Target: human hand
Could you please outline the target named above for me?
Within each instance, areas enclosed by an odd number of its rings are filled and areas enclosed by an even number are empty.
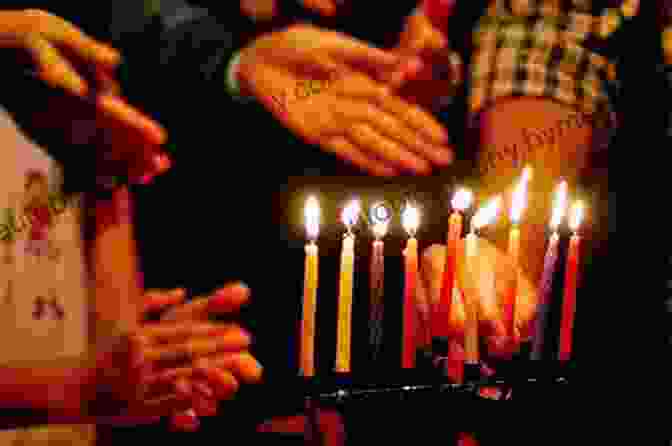
[[[73,144],[91,143],[105,152],[104,158],[118,166],[123,166],[123,173],[128,172],[133,181],[147,180],[167,169],[166,156],[161,154],[160,146],[166,141],[166,132],[161,126],[125,102],[120,96],[120,89],[113,74],[120,62],[120,54],[114,49],[93,39],[68,22],[45,11],[29,9],[23,10],[0,11],[0,48],[19,50],[18,56],[25,55],[29,57],[29,64],[36,68],[30,72],[54,90],[47,103],[31,103],[27,105],[30,116],[28,127],[39,130],[38,134],[47,132],[59,141],[67,141]],[[81,157],[81,153],[76,153],[73,157]]]
[[[397,46],[393,51],[400,57],[401,62],[395,69],[382,74],[387,83],[403,97],[412,102],[430,108],[435,105],[438,98],[452,94],[455,85],[460,81],[462,74],[459,65],[452,63],[447,39],[444,34],[441,24],[445,22],[450,10],[450,5],[444,5],[443,15],[428,15],[427,8],[421,9],[407,18]],[[433,3],[451,3],[438,1]]]
[[[447,134],[440,124],[428,113],[391,93],[387,87],[374,79],[373,74],[392,69],[398,60],[395,56],[337,32],[327,31],[308,25],[295,25],[286,30],[268,34],[259,38],[242,52],[240,70],[241,83],[246,93],[254,96],[288,128],[311,144],[317,145],[364,170],[377,175],[394,175],[405,171],[420,174],[428,174],[433,166],[445,166],[452,162],[453,152],[447,145]],[[313,92],[295,100],[289,100],[301,82],[314,84],[314,80],[327,84],[319,93]]]
[[[259,380],[260,370],[255,360],[247,353],[251,342],[248,333],[234,323],[216,323],[196,320],[184,321],[177,319],[168,321],[146,322],[132,333],[122,334],[112,337],[115,342],[108,346],[97,346],[94,363],[86,387],[90,414],[96,416],[124,415],[126,419],[151,420],[155,417],[173,415],[191,409],[195,401],[192,388],[179,387],[179,378],[207,382],[213,390],[207,396],[216,401],[230,398],[238,389],[238,382]],[[231,286],[217,293],[217,304],[212,307],[222,312],[230,312],[247,300],[247,291],[243,288]],[[149,309],[176,301],[173,296],[149,299]],[[192,305],[192,311],[185,314],[199,314],[197,305]]]
[[[260,380],[263,369],[248,350],[234,353],[224,353],[203,359],[198,365],[205,374],[199,378],[189,367],[174,369],[164,374],[163,379],[174,379],[176,389],[181,389],[182,394],[192,394],[193,410],[173,414],[171,421],[172,427],[183,430],[195,430],[198,426],[198,416],[211,416],[216,414],[219,400],[231,398],[238,387],[239,383],[255,383]],[[146,304],[160,308],[166,305],[174,305],[162,317],[162,321],[179,322],[190,324],[209,321],[212,317],[218,315],[235,314],[241,306],[245,305],[249,299],[249,289],[239,284],[233,284],[216,291],[210,296],[199,297],[186,304],[178,305],[183,302],[185,295],[184,290],[174,290],[170,292],[154,291],[146,293]],[[223,326],[230,323],[219,323]]]
[[[465,316],[464,297],[474,299],[478,304],[479,321],[478,328],[479,337],[485,338],[479,344],[487,346],[487,351],[482,353],[482,357],[508,357],[517,350],[521,341],[527,339],[531,334],[531,323],[535,315],[537,298],[535,288],[520,269],[515,268],[509,256],[484,239],[479,238],[479,252],[475,272],[469,272],[466,266],[464,239],[458,246],[456,285],[458,292],[454,293],[448,325],[454,342],[449,353],[449,372],[452,378],[457,380],[461,364],[464,360],[464,340]],[[445,246],[433,245],[425,250],[422,256],[418,296],[421,312],[426,313],[430,303],[437,303],[440,298],[445,260]],[[518,295],[515,306],[514,325],[513,336],[506,332],[503,315],[503,305],[516,274],[518,274]]]

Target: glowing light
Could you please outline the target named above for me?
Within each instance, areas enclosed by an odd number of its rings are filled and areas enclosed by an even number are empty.
[[[582,201],[578,201],[573,204],[571,211],[570,222],[570,228],[573,232],[577,232],[581,224],[584,217],[584,205]]]
[[[305,212],[305,217],[306,231],[309,239],[313,240],[316,239],[319,233],[320,213],[320,209],[318,200],[312,196],[307,199],[304,214]]]
[[[532,174],[532,170],[530,167],[526,167],[523,171],[520,181],[513,193],[512,201],[512,205],[510,217],[513,224],[517,224],[519,223],[523,212],[526,206],[528,183],[530,181]]]
[[[410,204],[408,204],[404,210],[402,216],[402,224],[409,235],[414,236],[417,230],[419,225],[419,221],[420,217],[418,209]]]
[[[555,232],[565,216],[566,212],[567,202],[568,186],[566,181],[562,181],[557,187],[554,202],[551,221],[550,224],[551,229]]]
[[[345,208],[342,213],[342,221],[349,231],[351,230],[352,226],[356,225],[361,209],[359,201],[353,200]]]
[[[471,191],[465,188],[459,188],[455,193],[453,198],[451,202],[452,208],[459,211],[463,211],[470,207],[473,200],[473,195]]]
[[[378,239],[384,237],[387,231],[389,223],[391,219],[392,215],[390,208],[382,202],[378,202],[373,205],[370,210],[370,218],[374,235]]]
[[[486,205],[479,209],[472,219],[472,231],[480,229],[485,226],[493,222],[496,218],[499,212],[501,206],[502,200],[502,196],[497,196],[489,201]]]

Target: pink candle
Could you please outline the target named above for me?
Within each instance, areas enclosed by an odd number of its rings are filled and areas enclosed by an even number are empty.
[[[531,353],[531,359],[536,360],[542,359],[544,343],[544,334],[552,290],[553,278],[556,267],[558,252],[559,236],[557,230],[564,217],[566,208],[567,188],[567,183],[564,181],[557,186],[555,201],[550,225],[552,233],[545,256],[542,276],[538,290],[538,308],[536,317],[532,352]]]
[[[403,316],[402,368],[415,368],[415,355],[417,344],[416,329],[417,306],[416,297],[418,266],[418,245],[415,235],[419,222],[419,213],[415,207],[408,205],[403,214],[403,224],[410,236],[407,242],[406,248],[404,252],[405,260],[405,282]]]
[[[583,206],[581,202],[577,202],[573,207],[572,214],[571,228],[573,232],[569,246],[565,278],[560,335],[559,360],[564,361],[569,360],[571,355],[572,345],[573,326],[575,313],[577,282],[578,282],[578,270],[580,259],[579,251],[580,245],[580,238],[578,231],[583,214]]]
[[[370,218],[375,239],[373,243],[370,270],[370,343],[372,351],[372,360],[376,360],[380,351],[382,346],[383,328],[384,304],[383,300],[384,294],[384,243],[382,239],[386,234],[388,225],[391,218],[391,213],[388,207],[383,203],[377,203],[372,206],[370,214]]]

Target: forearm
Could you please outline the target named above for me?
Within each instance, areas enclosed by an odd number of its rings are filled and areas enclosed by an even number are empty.
[[[592,125],[589,116],[570,107],[548,99],[523,97],[499,101],[484,112],[480,129],[478,164],[483,198],[506,191],[507,205],[504,209],[508,212],[511,189],[520,177],[523,167],[529,165],[534,169],[529,188],[527,206],[521,221],[521,240],[520,265],[535,283],[539,280],[543,266],[543,259],[552,208],[554,189],[561,180],[566,180],[572,194],[582,169],[586,166],[591,145]],[[509,219],[504,214],[493,232],[493,240],[502,249],[507,250]]]

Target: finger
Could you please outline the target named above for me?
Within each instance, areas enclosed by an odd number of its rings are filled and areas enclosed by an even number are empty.
[[[207,322],[193,322],[189,321],[176,323],[162,321],[157,323],[145,323],[140,329],[140,333],[146,337],[152,344],[160,344],[180,342],[191,338],[216,336],[229,334],[233,331],[239,331],[243,329],[233,324],[227,324]]]
[[[321,146],[326,150],[330,151],[343,160],[373,175],[380,176],[394,176],[398,174],[398,170],[388,165],[382,161],[368,155],[354,144],[344,137],[339,136],[331,138]]]
[[[333,0],[301,0],[304,6],[305,7],[324,16],[332,16],[336,14],[336,2]]]
[[[410,103],[393,94],[388,91],[378,91],[377,105],[385,111],[401,119],[407,126],[425,136],[433,145],[445,145],[448,141],[448,133],[443,127],[432,115],[416,105]]]
[[[109,94],[102,94],[97,97],[98,108],[110,118],[118,122],[122,123],[127,127],[137,130],[143,137],[147,139],[147,143],[159,146],[165,143],[167,136],[165,129],[153,120],[144,115],[136,109],[124,102],[120,97]]]
[[[448,166],[453,160],[453,151],[447,148],[428,143],[422,135],[416,131],[412,130],[397,118],[372,106],[373,107],[354,107],[351,111],[357,120],[370,122],[377,132],[392,139],[408,150],[408,154],[416,154],[418,159],[427,160],[439,166]]]
[[[215,291],[215,292],[208,302],[208,314],[222,314],[236,312],[244,305],[248,304],[250,300],[250,289],[244,283],[235,283],[224,287]]]
[[[448,135],[445,129],[430,114],[419,107],[408,102],[391,93],[389,87],[380,84],[363,75],[352,75],[347,82],[342,82],[333,90],[337,95],[353,98],[359,98],[374,102],[380,109],[399,119],[409,127],[427,138],[432,143],[438,145],[445,145],[448,141]]]
[[[166,307],[181,304],[186,297],[186,291],[181,288],[168,291],[162,290],[152,290],[146,291],[142,302],[144,307],[143,312],[148,312],[161,311]]]
[[[203,368],[212,367],[231,371],[233,374],[243,382],[248,383],[259,382],[263,373],[263,368],[249,352],[221,352],[206,358],[201,358],[194,363],[187,366],[177,367],[154,373],[148,381],[151,385],[157,385],[157,383],[171,383],[177,379],[182,378],[187,378],[196,381],[194,378],[196,368]]]
[[[232,373],[224,369],[212,367],[198,367],[195,372],[206,379],[213,390],[217,400],[228,400],[239,390],[239,383]]]
[[[339,44],[330,49],[329,53],[333,58],[342,63],[352,66],[362,66],[372,71],[389,70],[393,69],[399,60],[398,56],[392,52],[374,47],[360,40],[339,35],[338,38]]]
[[[120,53],[116,50],[89,37],[72,24],[61,18],[55,15],[42,11],[31,10],[27,13],[33,17],[43,22],[39,28],[41,32],[51,40],[58,44],[68,48],[85,61],[97,65],[99,64],[109,68],[113,68],[117,66],[121,59]]]
[[[64,89],[75,96],[82,97],[87,94],[88,87],[85,81],[77,72],[71,64],[63,57],[61,53],[46,40],[36,34],[30,34],[25,37],[25,45],[37,66],[38,76],[49,85],[55,88]]]
[[[248,349],[251,343],[251,339],[249,335],[242,330],[233,330],[214,339],[204,339],[193,340],[185,343],[163,347],[150,348],[146,350],[145,355],[146,359],[150,361],[171,361],[176,362],[190,360],[197,357],[210,355],[218,352],[231,351],[238,351]]]
[[[429,174],[431,171],[431,165],[420,157],[410,152],[394,141],[386,138],[367,124],[359,123],[352,126],[348,129],[348,135],[350,140],[357,146],[399,168],[406,169],[419,174]]]
[[[190,409],[192,404],[192,398],[185,398],[181,395],[173,394],[172,395],[168,395],[143,401],[141,411],[144,414],[154,416],[169,416],[176,412],[181,412]]]
[[[217,314],[228,313],[236,311],[245,304],[249,302],[250,291],[248,287],[241,283],[225,286],[210,296],[197,297],[188,303],[170,310],[162,317],[162,320],[171,321],[202,320],[206,320],[212,315]]]

